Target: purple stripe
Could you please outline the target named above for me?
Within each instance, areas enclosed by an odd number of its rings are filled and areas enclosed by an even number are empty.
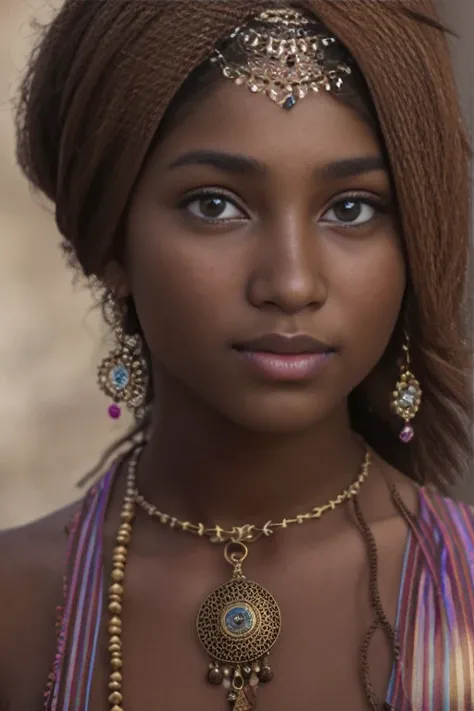
[[[84,651],[84,641],[80,639],[82,633],[85,637],[88,631],[83,618],[84,599],[88,599],[89,590],[87,584],[89,575],[91,559],[95,552],[95,524],[97,524],[96,511],[99,495],[95,499],[89,515],[86,520],[81,534],[80,547],[78,551],[77,564],[74,571],[74,582],[71,592],[71,597],[76,600],[76,588],[80,575],[80,584],[73,630],[69,648],[70,656],[68,663],[68,673],[65,686],[64,709],[70,710],[70,699],[74,691],[75,681],[79,682],[83,669],[77,665],[77,657]],[[84,554],[84,544],[87,540],[87,547]]]
[[[82,551],[86,539],[87,531],[86,524],[88,519],[86,515],[85,519],[81,520],[78,526],[77,531],[79,538],[77,547],[74,551],[75,559],[71,562],[73,566],[73,573],[72,578],[68,586],[67,597],[64,614],[63,623],[64,648],[61,655],[61,663],[57,673],[56,684],[57,690],[51,711],[56,711],[58,699],[58,692],[61,687],[62,679],[64,671],[68,674],[70,667],[66,665],[66,652],[68,647],[69,637],[69,629],[72,622],[72,612],[75,606],[77,585],[80,569],[80,564],[82,561]],[[89,508],[90,498],[84,503],[84,508]]]
[[[44,711],[51,709],[56,707],[57,701],[58,686],[56,683],[57,678],[64,655],[64,651],[66,638],[65,633],[65,610],[67,601],[68,589],[68,571],[72,561],[72,554],[75,540],[80,523],[80,511],[78,511],[74,518],[70,530],[66,558],[66,570],[63,579],[63,598],[62,613],[59,622],[59,626],[57,642],[57,651],[48,683],[48,687],[45,694]],[[61,609],[59,606],[57,610]]]
[[[94,563],[92,579],[89,588],[91,592],[91,603],[89,607],[86,624],[86,630],[88,630],[88,645],[84,644],[84,650],[86,653],[86,659],[88,663],[87,676],[87,684],[82,687],[82,693],[77,702],[77,708],[81,711],[86,711],[87,707],[95,662],[98,637],[101,622],[102,612],[102,593],[103,587],[102,582],[103,574],[102,547],[100,544],[103,534],[103,524],[105,517],[104,509],[108,502],[108,496],[107,491],[102,496],[99,508],[95,539],[96,543],[95,548],[96,553]],[[81,668],[84,669],[84,663],[81,659]]]
[[[103,604],[103,588],[102,575],[101,575],[97,608],[97,612],[95,628],[93,639],[91,655],[90,656],[90,662],[86,686],[86,698],[85,696],[83,711],[87,711],[89,707],[89,703],[93,677],[95,668],[95,660],[97,655],[97,651],[100,628],[101,628],[101,623]]]
[[[82,681],[86,668],[90,668],[91,657],[95,655],[97,640],[96,628],[100,623],[101,602],[97,598],[97,591],[101,590],[103,544],[97,534],[103,530],[106,506],[110,493],[114,469],[89,492],[86,497],[81,511],[77,528],[71,535],[70,547],[75,557],[70,560],[69,580],[66,585],[66,597],[61,636],[64,640],[58,650],[58,667],[49,705],[45,706],[46,711],[56,711],[62,693],[64,697],[60,705],[63,711],[71,711],[70,698],[76,695],[76,709],[85,710],[80,701],[83,685]],[[84,622],[84,601],[91,602]],[[86,655],[91,648],[94,654]]]
[[[450,582],[449,591],[445,598],[445,606],[448,613],[450,624],[449,630],[453,652],[454,675],[457,692],[458,702],[464,705],[471,698],[472,690],[464,680],[470,676],[472,665],[472,642],[466,632],[470,630],[472,636],[472,607],[473,601],[471,572],[469,568],[469,557],[466,552],[462,539],[459,535],[462,519],[460,515],[462,505],[455,505],[448,500],[441,498],[433,503],[433,508],[436,512],[443,535],[443,540],[445,547],[444,552],[448,562],[444,567],[446,579]],[[459,691],[459,684],[463,685]]]
[[[85,618],[85,622],[80,626],[81,640],[73,638],[72,644],[79,650],[77,661],[77,667],[75,671],[78,675],[82,674],[86,663],[90,657],[91,638],[90,640],[91,630],[97,619],[97,569],[101,567],[101,556],[97,554],[99,546],[98,545],[97,527],[95,527],[94,533],[90,540],[89,549],[91,555],[87,556],[85,564],[85,570],[89,571],[83,585],[83,594],[76,611],[77,619],[81,620]],[[83,701],[84,689],[79,685],[76,694],[75,705],[70,709],[78,709],[83,710]]]
[[[406,606],[406,594],[409,588],[406,582],[408,572],[411,568],[411,560],[414,554],[414,540],[410,531],[408,541],[398,602],[396,629],[400,644],[401,649],[405,649],[407,642],[407,629],[403,624],[403,611]],[[389,691],[387,697],[387,702],[394,708],[398,709],[399,701],[403,694],[403,662],[401,658],[394,666],[392,683],[389,686]]]
[[[399,711],[408,711],[412,706],[427,711],[450,711],[471,708],[474,694],[474,613],[473,551],[474,547],[474,515],[472,509],[444,498],[431,489],[424,489],[420,494],[420,511],[414,526],[413,544],[406,553],[397,612],[397,627],[402,645],[402,661],[391,680],[387,702]]]
[[[103,538],[103,530],[110,489],[109,482],[104,480],[104,485],[98,501],[97,511],[94,524],[94,556],[91,566],[92,575],[88,587],[89,595],[85,598],[88,605],[88,613],[86,622],[84,626],[85,632],[80,665],[80,678],[86,677],[87,685],[82,684],[78,685],[76,704],[77,711],[86,711],[88,706],[90,687],[94,670],[98,636],[101,623],[102,608]]]

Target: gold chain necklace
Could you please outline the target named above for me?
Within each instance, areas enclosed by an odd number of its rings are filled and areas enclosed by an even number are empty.
[[[327,512],[356,496],[369,473],[372,455],[367,451],[358,477],[349,487],[324,506],[313,508],[310,512],[276,523],[270,521],[261,527],[249,524],[227,530],[217,526],[208,528],[201,524],[192,524],[160,512],[139,494],[136,483],[136,470],[142,448],[138,448],[130,457],[127,476],[126,490],[121,512],[121,522],[116,538],[108,600],[109,620],[108,624],[110,665],[109,688],[109,701],[112,711],[123,711],[122,613],[125,571],[137,505],[162,524],[181,531],[208,538],[211,542],[224,544],[224,558],[234,568],[231,579],[211,593],[201,606],[197,618],[197,634],[210,659],[208,677],[209,683],[223,686],[233,711],[251,711],[255,705],[259,684],[272,681],[273,673],[269,663],[269,654],[279,636],[281,627],[281,614],[275,599],[265,588],[245,578],[242,567],[248,553],[247,544],[254,542],[261,536],[271,536],[275,530],[317,519]]]

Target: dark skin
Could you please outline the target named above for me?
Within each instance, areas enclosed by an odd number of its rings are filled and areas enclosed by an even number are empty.
[[[369,126],[352,109],[328,95],[311,95],[290,113],[230,82],[222,82],[181,119],[157,146],[134,197],[129,217],[126,268],[112,266],[113,286],[122,298],[133,293],[143,330],[153,356],[154,379],[159,385],[152,436],[138,467],[139,484],[147,499],[178,518],[229,526],[278,520],[306,511],[334,497],[357,477],[365,450],[349,426],[347,395],[373,370],[388,345],[400,313],[405,286],[405,270],[388,174],[381,161],[381,149]],[[368,708],[360,680],[359,649],[371,620],[368,591],[368,555],[348,504],[313,522],[290,528],[252,546],[245,573],[271,591],[282,609],[283,632],[271,658],[276,680],[261,689],[260,708],[281,711],[289,708],[362,711]],[[125,711],[156,708],[178,711],[190,707],[210,711],[226,709],[225,693],[205,683],[208,660],[195,637],[195,617],[203,598],[230,576],[221,548],[166,528],[138,513],[125,584],[127,600],[123,615],[125,660]],[[41,695],[54,652],[54,609],[60,598],[68,510],[0,538],[0,609],[12,611],[1,615],[0,710],[33,711],[41,709]],[[394,622],[407,526],[391,500],[386,479],[395,482],[407,506],[416,513],[417,495],[413,483],[375,456],[372,471],[360,494],[360,504],[375,536],[380,556],[379,587],[386,614]],[[334,346],[335,352],[315,376],[303,382],[271,381],[250,371],[230,345],[270,332],[305,333]],[[391,666],[390,650],[381,632],[376,634],[370,659],[373,684],[381,700],[385,697]],[[107,636],[103,633],[89,711],[107,709]],[[122,476],[113,493],[106,524],[106,560],[110,559],[123,493]],[[217,167],[215,156],[176,167],[182,156],[199,151],[251,158]]]

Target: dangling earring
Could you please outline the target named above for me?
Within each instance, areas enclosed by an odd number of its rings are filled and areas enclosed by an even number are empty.
[[[113,419],[119,419],[122,413],[120,403],[124,403],[133,413],[136,419],[142,419],[148,385],[148,367],[143,354],[142,339],[138,333],[132,336],[125,334],[123,327],[123,315],[115,303],[112,307],[114,326],[114,332],[117,344],[116,348],[103,360],[98,369],[98,382],[100,389],[114,401],[108,408],[109,416]]]
[[[422,398],[422,390],[419,382],[410,370],[410,339],[406,332],[403,348],[404,358],[401,367],[401,372],[400,379],[397,383],[392,395],[392,410],[404,421],[405,425],[401,431],[399,437],[403,443],[409,443],[413,438],[415,434],[414,429],[410,423],[419,411]]]

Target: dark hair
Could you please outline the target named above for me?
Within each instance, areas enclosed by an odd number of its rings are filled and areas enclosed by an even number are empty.
[[[413,3],[328,2],[324,0],[302,0],[299,4],[313,11],[344,43],[365,76],[347,100],[363,113],[380,135],[390,167],[397,199],[409,278],[402,319],[386,354],[371,376],[349,397],[353,425],[382,457],[420,483],[432,482],[442,489],[459,478],[471,460],[471,419],[472,399],[470,305],[468,298],[469,216],[469,147],[462,120],[444,32],[427,0],[419,0],[420,12]],[[154,140],[217,79],[209,67],[202,64],[215,43],[246,17],[269,3],[262,0],[222,0],[217,7],[213,0],[200,0],[201,23],[199,37],[195,37],[195,7],[192,2],[125,3],[109,1],[67,0],[34,52],[21,89],[17,115],[18,162],[31,182],[56,203],[58,225],[68,246],[86,276],[102,277],[105,264],[117,253],[129,201]],[[411,334],[413,368],[423,387],[423,405],[416,421],[417,438],[408,448],[400,445],[388,403],[397,377],[397,361],[404,326]],[[139,324],[130,304],[129,327]]]

